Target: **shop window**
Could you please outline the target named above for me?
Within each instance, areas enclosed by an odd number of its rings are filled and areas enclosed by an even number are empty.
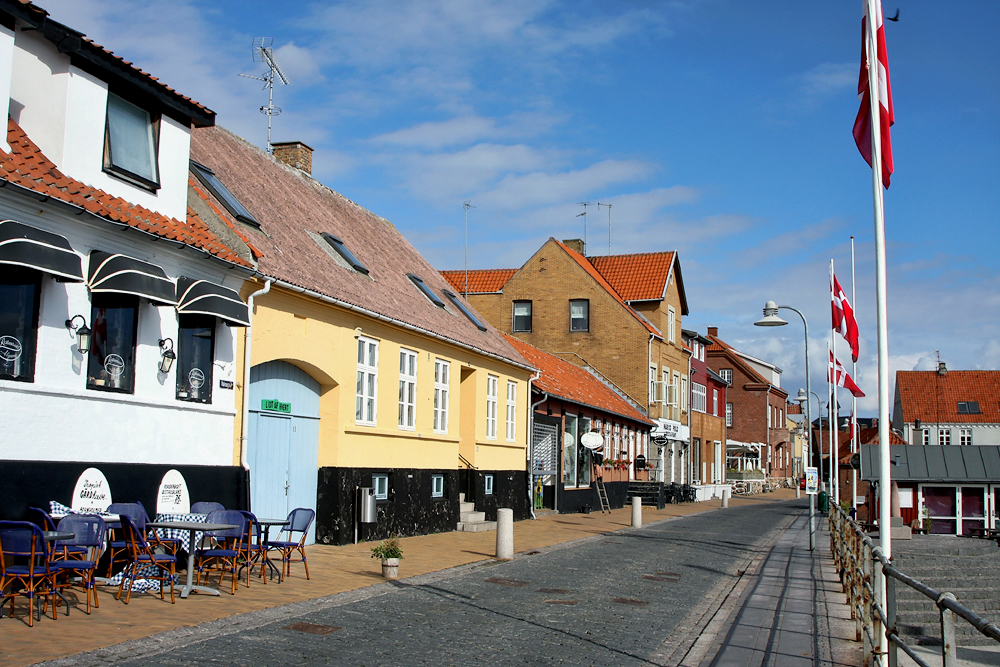
[[[93,293],[92,298],[91,327],[93,332],[92,345],[88,361],[87,382],[88,389],[126,393],[134,393],[135,354],[138,312],[138,297],[111,293]]]
[[[444,498],[444,475],[437,474],[431,476],[431,498]]]
[[[37,271],[25,270],[4,265],[3,274],[0,278],[0,378],[28,382],[33,382],[36,351],[41,278],[41,274]]]
[[[589,300],[570,300],[570,307],[571,331],[589,331]]]
[[[157,160],[158,122],[154,120],[150,113],[110,92],[108,97],[104,154],[104,170],[151,191],[159,188]]]
[[[215,316],[197,315],[180,315],[179,322],[176,376],[176,396],[178,400],[206,403],[211,403],[212,395],[214,351],[216,320]]]
[[[513,332],[532,332],[532,301],[515,301],[513,304]]]
[[[484,477],[484,494],[488,496],[494,494],[494,475],[490,474],[486,474]]]
[[[388,500],[388,474],[372,474],[372,484],[374,489],[376,500]]]

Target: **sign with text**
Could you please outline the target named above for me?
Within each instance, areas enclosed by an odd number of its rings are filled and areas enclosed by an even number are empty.
[[[284,413],[291,413],[291,404],[282,402],[275,399],[263,399],[261,403],[261,409],[267,411],[272,411]]]
[[[80,513],[103,512],[113,503],[109,484],[103,473],[98,468],[87,468],[79,477],[75,487],[70,505],[73,510]]]
[[[186,483],[181,473],[174,469],[170,469],[163,477],[158,490],[156,510],[157,514],[186,514],[190,512],[190,498]]]
[[[806,487],[806,491],[807,495],[816,495],[819,491],[819,475],[818,468],[814,467],[808,467],[805,469]]]

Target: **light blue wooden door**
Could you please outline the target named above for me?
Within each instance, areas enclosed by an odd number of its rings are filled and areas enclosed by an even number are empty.
[[[248,462],[251,468],[251,509],[257,516],[264,518],[284,517],[293,509],[301,506],[316,510],[319,419],[319,384],[302,370],[287,362],[273,361],[251,368]],[[313,543],[315,530],[314,522],[306,542]]]

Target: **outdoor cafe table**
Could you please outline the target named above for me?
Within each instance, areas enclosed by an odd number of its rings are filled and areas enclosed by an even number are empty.
[[[189,544],[186,583],[181,592],[181,598],[187,598],[193,590],[219,596],[220,592],[213,588],[193,584],[194,558],[197,543],[195,533],[200,532],[227,530],[237,527],[232,524],[220,524],[189,521],[158,521],[145,524],[149,527],[162,529],[185,530],[189,531]]]
[[[263,527],[263,545],[264,561],[270,570],[277,575],[278,582],[281,583],[282,579],[282,573],[270,560],[266,555],[267,545],[269,542],[269,531],[271,526],[286,526],[290,523],[287,518],[283,519],[257,519],[257,523]]]
[[[57,541],[70,540],[75,538],[75,533],[66,531],[57,531],[42,531],[43,539],[47,542],[51,543]],[[57,589],[53,592],[60,597],[66,605],[66,615],[69,616],[70,607],[69,602],[62,592]]]

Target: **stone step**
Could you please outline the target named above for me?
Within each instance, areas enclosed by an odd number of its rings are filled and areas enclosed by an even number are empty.
[[[497,521],[480,521],[478,522],[459,522],[457,526],[456,530],[466,532],[478,532],[495,531],[497,528]]]
[[[485,521],[485,512],[468,511],[468,512],[460,512],[460,522],[465,523],[476,523]]]
[[[471,512],[475,511],[475,504],[471,502],[465,502],[463,501],[459,503],[460,514],[461,513]]]

